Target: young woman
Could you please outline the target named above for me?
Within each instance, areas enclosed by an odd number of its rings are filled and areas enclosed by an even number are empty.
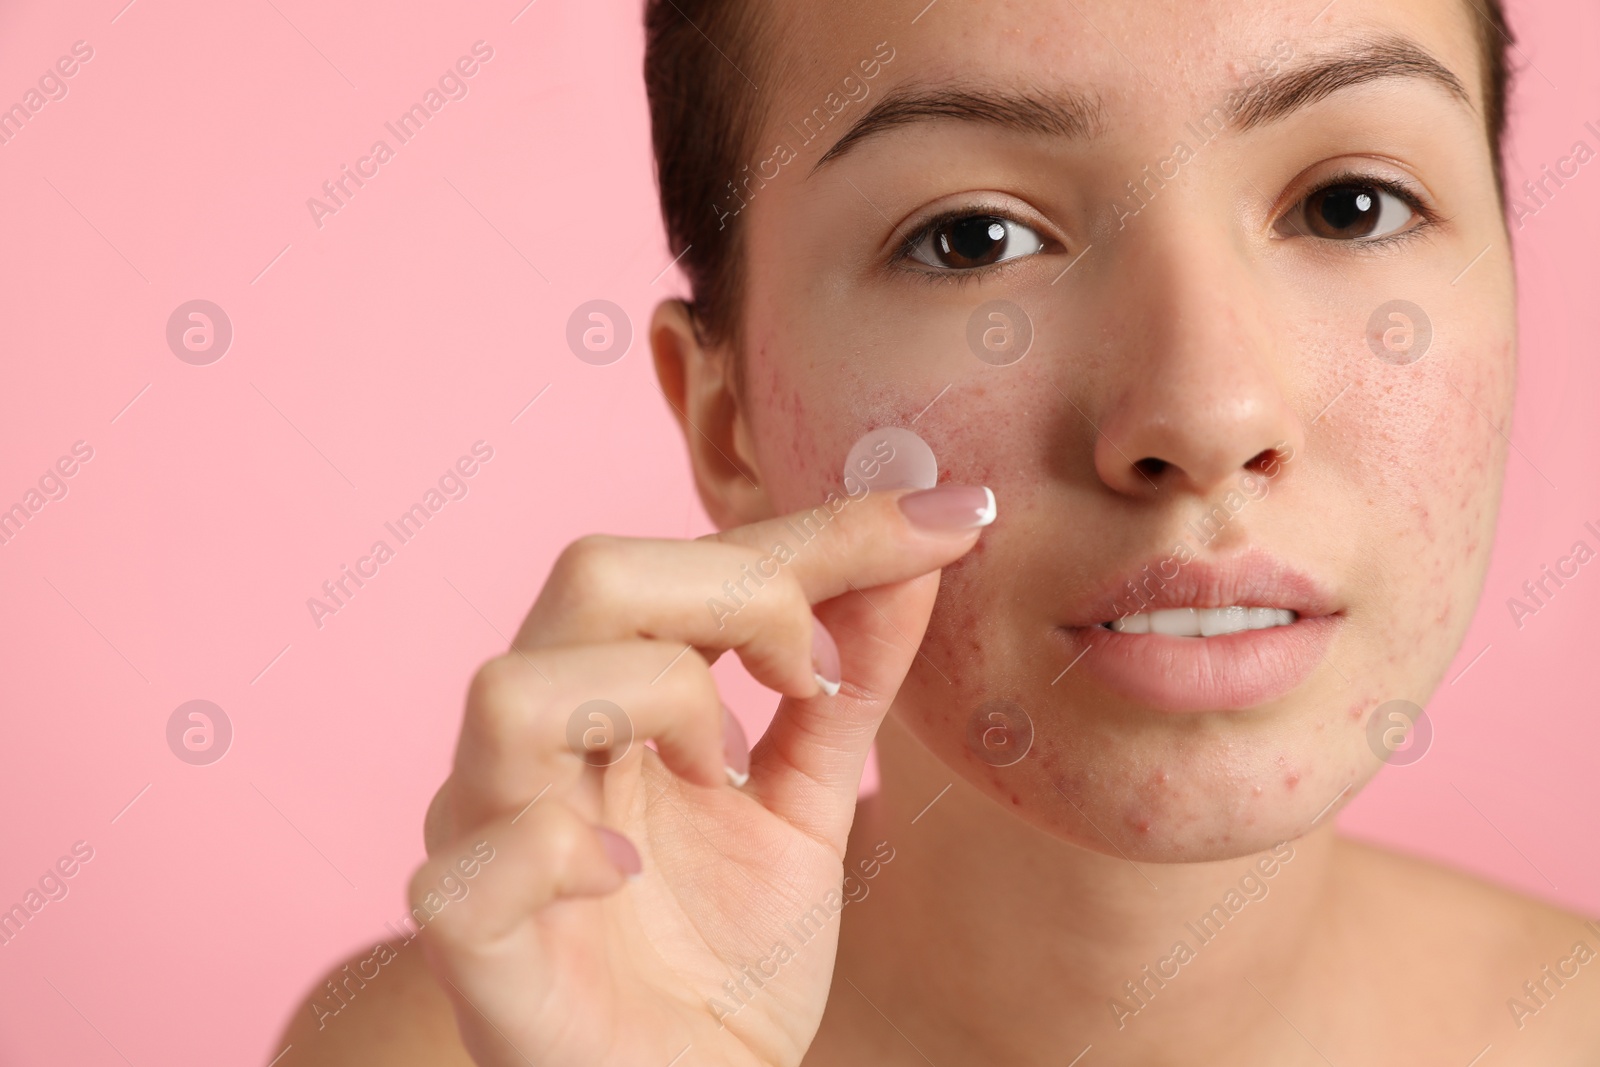
[[[691,542],[590,536],[564,551],[510,649],[471,682],[455,762],[426,819],[429,860],[411,883],[421,945],[334,973],[295,1018],[284,1064],[628,1065],[1211,1064],[1594,1065],[1600,1058],[1600,926],[1450,872],[1337,838],[1333,822],[1439,682],[1474,612],[1495,528],[1515,372],[1514,284],[1498,179],[1508,41],[1496,4],[1482,0],[896,2],[675,0],[647,5],[647,71],[664,216],[694,296],[658,307],[649,331],[658,377],[683,429],[701,500],[721,533]],[[939,458],[936,489],[887,489],[843,475],[854,442],[881,427],[912,428]],[[718,698],[707,664],[729,649],[784,699],[753,752]],[[859,774],[876,738],[882,788],[858,804]]]

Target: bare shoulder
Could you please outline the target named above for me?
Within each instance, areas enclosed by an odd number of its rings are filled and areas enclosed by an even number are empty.
[[[1464,1022],[1496,1049],[1496,1063],[1589,1064],[1600,1061],[1600,922],[1458,871],[1370,844],[1340,838],[1338,844],[1338,909],[1352,962],[1361,956],[1380,989],[1403,1002],[1413,1022],[1426,1021],[1457,1028]]]
[[[460,1042],[451,1003],[428,969],[420,944],[406,944],[380,955],[371,950],[358,954],[318,979],[306,998],[296,1009],[273,1053],[290,1047],[274,1067],[340,1067],[344,1065],[470,1067],[473,1063]]]

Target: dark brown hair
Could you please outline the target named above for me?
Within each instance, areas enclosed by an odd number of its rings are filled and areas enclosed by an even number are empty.
[[[770,84],[779,80],[766,61],[772,54],[768,33],[773,6],[751,0],[646,0],[644,78],[649,103],[660,201],[670,247],[692,285],[690,307],[701,343],[742,348],[742,229],[730,209],[733,183],[752,160],[761,119],[760,90],[751,73]],[[1465,0],[1472,12],[1479,48],[1485,123],[1502,210],[1504,206],[1503,148],[1510,74],[1506,53],[1514,43],[1499,0]],[[734,358],[735,387],[744,361]]]

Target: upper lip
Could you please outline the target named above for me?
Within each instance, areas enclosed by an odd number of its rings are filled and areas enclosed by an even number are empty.
[[[1112,621],[1127,615],[1172,608],[1218,608],[1236,606],[1290,609],[1300,617],[1328,615],[1339,610],[1330,591],[1323,584],[1264,549],[1250,548],[1223,558],[1192,558],[1184,564],[1174,555],[1154,556],[1106,582],[1084,599],[1085,611],[1061,623],[1066,626],[1092,626]]]

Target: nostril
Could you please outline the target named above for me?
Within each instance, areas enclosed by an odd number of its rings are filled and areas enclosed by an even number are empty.
[[[1286,462],[1286,458],[1275,448],[1268,448],[1259,453],[1245,464],[1245,469],[1253,473],[1271,475],[1281,463]]]
[[[1168,462],[1155,457],[1146,457],[1133,464],[1136,468],[1147,477],[1154,478],[1162,474],[1168,466]]]

